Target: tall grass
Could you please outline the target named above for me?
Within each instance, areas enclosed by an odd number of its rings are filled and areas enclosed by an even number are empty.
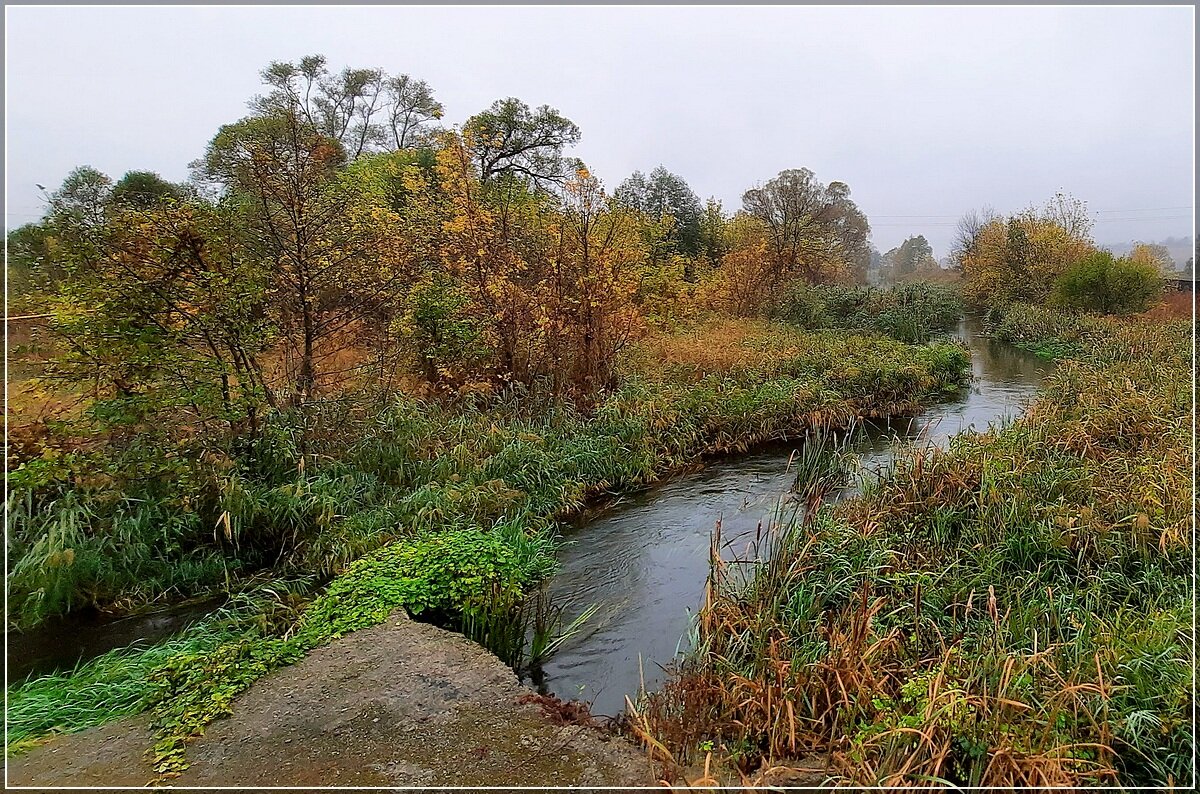
[[[831,777],[861,785],[1188,785],[1193,781],[1192,514],[1195,488],[1191,478],[1190,326],[1066,317],[1020,309],[1000,325],[1036,347],[1048,341],[1074,353],[1058,365],[1028,415],[1006,428],[958,436],[945,451],[915,450],[900,458],[891,474],[861,497],[780,529],[751,583],[740,584],[715,573],[700,621],[698,650],[682,673],[644,704],[637,723],[681,762],[714,745],[749,768],[815,753],[828,754]]]
[[[311,429],[302,446],[293,415],[270,416],[259,440],[236,458],[207,455],[198,461],[156,460],[148,449],[109,459],[82,456],[33,460],[16,471],[10,483],[10,596],[13,615],[23,627],[86,605],[105,608],[212,590],[264,568],[288,574],[336,575],[373,548],[429,532],[521,525],[509,539],[553,532],[553,521],[579,508],[592,495],[642,486],[706,454],[734,451],[824,424],[844,425],[858,415],[913,411],[926,396],[959,385],[967,359],[965,349],[950,343],[916,349],[900,343],[824,332],[808,333],[782,325],[750,324],[732,346],[720,325],[698,335],[704,348],[734,350],[727,363],[676,355],[685,343],[678,336],[660,338],[625,363],[626,381],[586,414],[567,404],[540,404],[523,390],[451,403],[402,395],[383,403],[334,402],[303,418]]]

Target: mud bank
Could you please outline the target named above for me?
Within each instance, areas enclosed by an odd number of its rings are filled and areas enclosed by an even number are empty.
[[[460,635],[414,621],[399,612],[382,625],[362,630],[315,650],[299,662],[269,674],[236,699],[233,716],[215,723],[189,747],[190,768],[170,783],[182,786],[391,786],[506,785],[614,786],[653,785],[656,778],[646,755],[629,742],[584,725],[561,723],[495,656]],[[8,784],[22,786],[144,786],[156,776],[144,755],[154,741],[145,715],[56,739],[8,760]]]

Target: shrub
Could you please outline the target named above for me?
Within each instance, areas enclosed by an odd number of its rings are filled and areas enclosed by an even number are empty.
[[[787,290],[776,306],[775,317],[791,324],[810,329],[831,328],[877,332],[907,343],[927,343],[935,334],[950,331],[962,316],[963,304],[956,291],[947,286],[924,283],[912,283],[885,289],[866,287],[812,286],[797,282]]]
[[[1104,250],[1091,254],[1075,263],[1055,282],[1052,303],[1061,307],[1108,314],[1131,314],[1145,311],[1161,296],[1162,280],[1154,265],[1117,257]]]

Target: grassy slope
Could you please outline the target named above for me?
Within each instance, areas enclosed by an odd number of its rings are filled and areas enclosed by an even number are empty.
[[[699,330],[652,339],[630,357],[627,382],[586,416],[560,408],[531,409],[518,403],[449,407],[405,397],[357,431],[361,436],[334,462],[316,469],[293,468],[289,477],[267,489],[246,481],[230,480],[230,536],[281,526],[304,538],[295,553],[306,569],[342,573],[298,619],[236,620],[222,628],[197,628],[196,636],[233,631],[233,639],[184,647],[164,661],[153,653],[100,659],[72,675],[32,682],[10,691],[10,741],[19,741],[49,730],[77,730],[138,709],[153,708],[162,740],[158,752],[165,774],[180,767],[185,739],[228,710],[232,697],[263,672],[332,637],[376,623],[395,607],[453,613],[484,611],[546,575],[552,569],[555,520],[596,494],[645,486],[703,455],[737,450],[766,439],[798,434],[817,424],[842,425],[855,415],[913,410],[921,399],[959,385],[968,361],[964,347],[950,343],[916,348],[889,340],[747,322],[718,322]],[[95,677],[118,678],[123,692],[119,707],[107,706]]]
[[[773,557],[748,589],[724,588],[700,617],[704,649],[690,669],[647,704],[644,728],[685,761],[700,743],[714,740],[743,764],[829,751],[836,776],[859,784],[915,784],[938,780],[981,785],[1186,784],[1192,780],[1192,596],[1191,323],[1112,322],[1017,308],[998,327],[999,338],[1063,358],[1027,416],[1004,429],[960,436],[945,452],[918,452],[901,460],[893,477],[860,498],[777,536]]]

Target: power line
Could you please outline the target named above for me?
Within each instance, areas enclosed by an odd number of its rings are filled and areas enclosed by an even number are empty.
[[[1164,212],[1168,211],[1193,210],[1193,206],[1177,206],[1173,207],[1139,208],[1090,210],[1089,214],[1115,214],[1139,212]],[[928,219],[932,220],[945,219],[957,219],[962,217],[962,213],[953,214],[876,214],[869,216],[877,218],[912,219]]]
[[[1190,206],[1178,206],[1176,207],[1144,208],[1140,209],[1112,210],[1092,210],[1096,213],[1118,213],[1127,212],[1160,211],[1187,210],[1191,210],[1194,208]]]

